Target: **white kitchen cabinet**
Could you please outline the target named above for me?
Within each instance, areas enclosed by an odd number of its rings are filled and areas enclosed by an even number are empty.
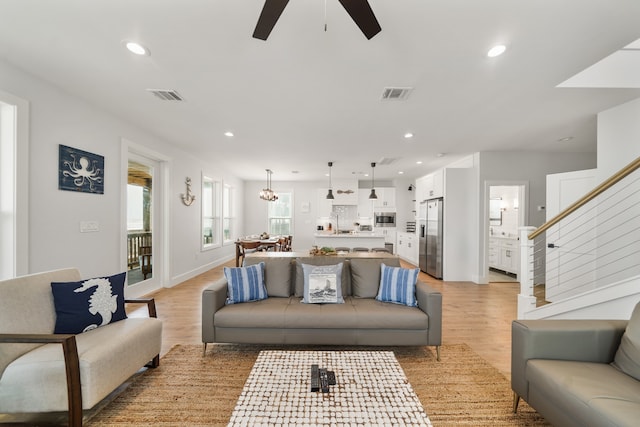
[[[442,197],[444,196],[444,170],[441,169],[433,173],[422,177],[416,180],[416,200],[419,201]]]
[[[385,243],[393,243],[395,246],[396,240],[396,227],[377,227],[376,230],[376,234],[380,234],[384,236],[385,238]]]
[[[396,254],[401,258],[408,262],[412,263],[414,265],[418,265],[418,243],[419,239],[415,233],[401,232],[397,232],[396,247]]]
[[[520,259],[519,255],[520,249],[519,240],[509,238],[491,237],[489,244],[489,260],[488,258],[489,267],[510,273],[519,274],[519,265]]]
[[[373,204],[373,200],[368,198],[370,191],[365,189],[360,189],[358,195],[358,217],[363,218],[373,218],[374,214]]]
[[[373,205],[374,211],[380,209],[384,210],[384,209],[388,210],[395,209],[396,203],[395,204],[396,194],[396,189],[393,187],[382,187],[380,188],[376,188],[376,194],[378,198],[373,200]]]

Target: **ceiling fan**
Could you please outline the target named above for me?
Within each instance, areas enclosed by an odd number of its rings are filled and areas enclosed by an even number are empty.
[[[367,39],[370,39],[380,32],[381,28],[367,0],[339,0],[339,1],[363,33]],[[281,15],[289,0],[266,0],[254,31],[253,37],[259,39],[266,40]]]

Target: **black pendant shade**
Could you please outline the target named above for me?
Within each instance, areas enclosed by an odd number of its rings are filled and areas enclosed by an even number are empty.
[[[331,173],[333,162],[328,162],[329,170],[329,188],[327,196],[326,194],[326,199],[332,200],[335,199],[332,191],[331,174]]]
[[[374,185],[375,187],[374,178],[374,169],[376,165],[375,161],[371,163],[372,171],[372,188],[371,192],[369,196],[369,199],[376,199],[378,198],[375,192],[375,190]]]

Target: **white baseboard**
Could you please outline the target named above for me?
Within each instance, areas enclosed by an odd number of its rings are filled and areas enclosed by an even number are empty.
[[[235,258],[233,255],[229,255],[217,259],[211,262],[192,270],[173,277],[167,287],[173,287],[200,274],[201,274],[211,269],[219,266]]]

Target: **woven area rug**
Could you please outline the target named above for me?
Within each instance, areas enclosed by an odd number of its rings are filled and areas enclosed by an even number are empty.
[[[159,368],[149,370],[137,376],[127,388],[86,423],[91,426],[136,426],[143,425],[166,426],[226,426],[241,391],[260,350],[295,349],[314,350],[309,346],[298,346],[211,345],[204,358],[200,345],[175,346],[162,360]],[[442,362],[436,362],[433,349],[425,347],[320,347],[320,349],[351,350],[393,350],[398,360],[434,426],[548,426],[549,424],[525,403],[521,402],[517,415],[512,413],[512,394],[509,381],[498,371],[464,344],[442,346]]]

